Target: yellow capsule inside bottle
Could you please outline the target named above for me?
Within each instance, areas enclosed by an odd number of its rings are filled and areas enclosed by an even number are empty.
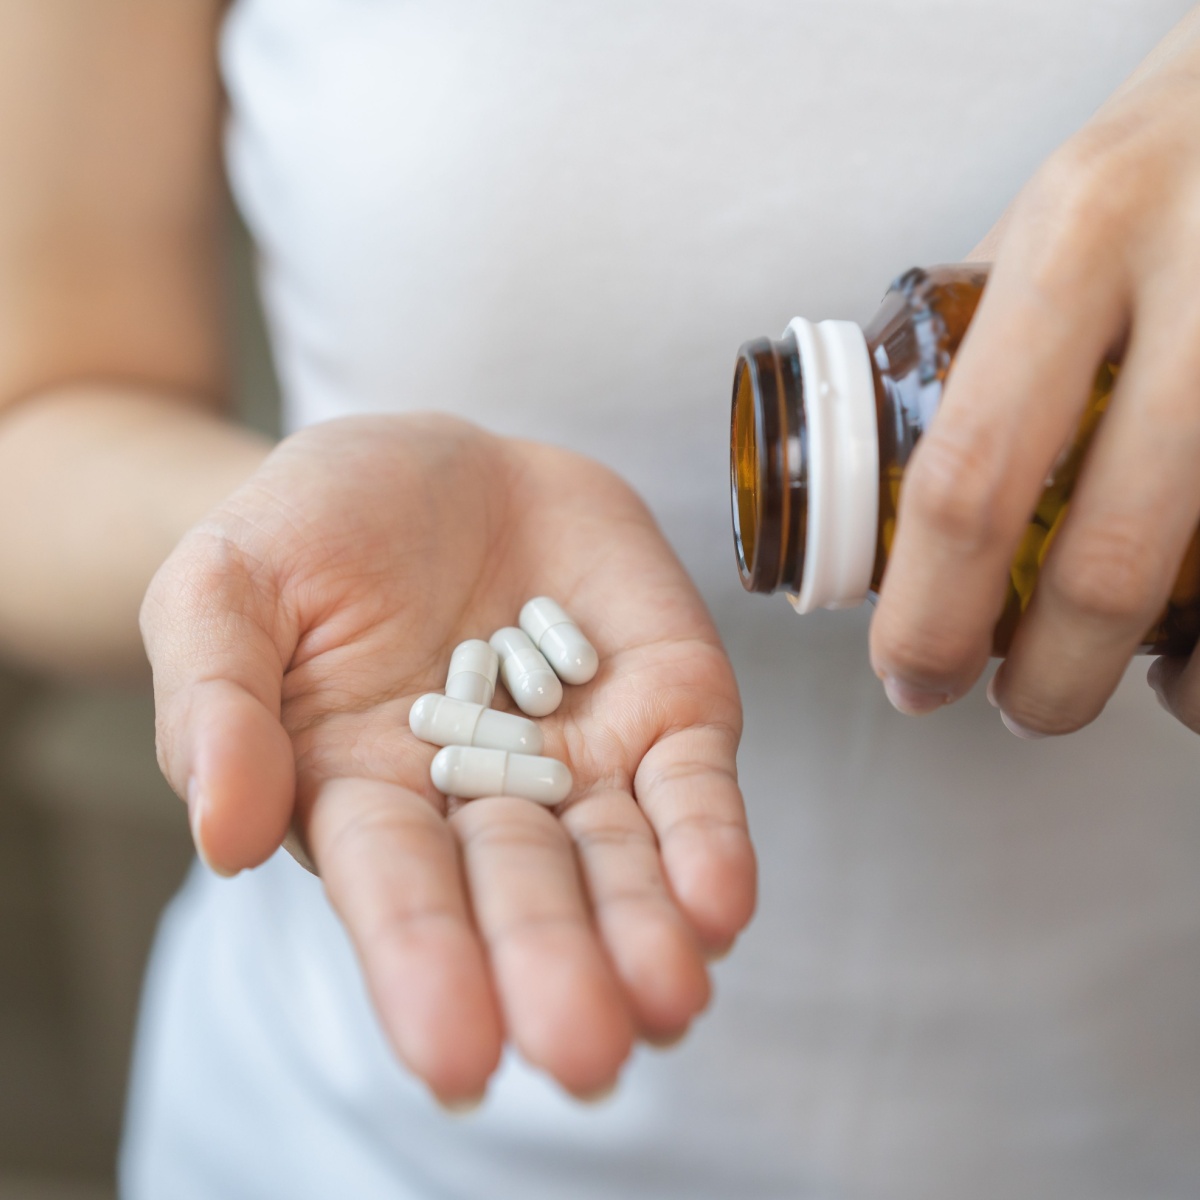
[[[891,286],[878,313],[864,330],[849,322],[793,320],[782,338],[750,341],[740,349],[734,378],[731,425],[731,491],[735,547],[740,575],[747,590],[766,593],[785,590],[798,611],[851,606],[878,593],[892,545],[904,472],[915,447],[937,412],[945,380],[987,282],[987,266],[967,264],[908,271]],[[1006,653],[1018,621],[1032,599],[1040,569],[1065,516],[1089,444],[1111,398],[1119,367],[1102,364],[1074,439],[1056,462],[1011,564],[1006,600],[992,640],[995,654]],[[1200,636],[1200,532],[1191,540],[1165,610],[1145,636],[1143,653],[1189,654]]]

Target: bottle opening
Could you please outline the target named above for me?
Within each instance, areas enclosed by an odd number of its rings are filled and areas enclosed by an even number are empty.
[[[739,572],[743,585],[752,590],[753,568],[758,548],[759,528],[762,521],[761,454],[762,443],[758,431],[760,420],[757,410],[756,391],[748,362],[739,356],[735,374],[731,426],[731,477],[733,529]]]
[[[765,593],[793,586],[804,539],[805,475],[799,365],[794,337],[787,336],[779,341],[763,338],[745,344],[739,352],[733,387],[731,422],[731,503],[736,557],[743,586],[750,591]]]
[[[740,577],[746,590],[765,593],[787,588],[799,612],[860,603],[869,589],[875,557],[879,511],[878,432],[873,374],[866,341],[857,324],[841,321],[809,322],[796,317],[780,340],[760,339],[744,344],[739,352],[734,381],[731,424],[731,484],[734,537]]]

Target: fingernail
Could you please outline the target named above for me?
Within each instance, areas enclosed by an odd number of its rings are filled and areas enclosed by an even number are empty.
[[[1159,658],[1152,663],[1146,674],[1146,680],[1147,684],[1155,694],[1160,704],[1166,707],[1163,689],[1164,659]]]
[[[187,788],[187,803],[190,829],[197,855],[207,868],[219,877],[228,879],[237,875],[236,871],[228,871],[214,865],[207,855],[202,836],[202,823],[205,809],[204,796],[196,778],[192,776],[189,780]]]
[[[994,708],[999,709],[1000,705],[996,695],[996,687],[997,675],[994,674],[989,681],[986,688],[986,698],[989,704]]]
[[[663,1037],[659,1037],[657,1033],[642,1033],[642,1041],[656,1050],[673,1050],[689,1034],[685,1029],[682,1033],[670,1033]]]
[[[315,876],[319,876],[319,872],[307,851],[300,836],[293,823],[284,838],[282,846],[295,860],[304,869]]]
[[[906,715],[924,715],[937,710],[950,702],[951,697],[948,693],[918,688],[885,674],[883,681],[885,692],[891,704],[900,712]]]
[[[668,1035],[643,1035],[643,1042],[656,1049],[664,1050],[672,1048],[683,1041],[689,1030],[686,1028],[676,1033]]]
[[[1153,662],[1147,672],[1146,679],[1148,685],[1154,693],[1158,704],[1165,711],[1174,717],[1175,713],[1166,694],[1166,684],[1178,676],[1169,659],[1160,657]]]
[[[602,1086],[592,1091],[584,1093],[575,1093],[575,1097],[579,1102],[590,1105],[600,1104],[611,1098],[617,1089],[617,1081],[615,1080],[610,1083]]]
[[[1018,723],[1001,710],[1000,714],[1003,723],[1008,730],[1017,737],[1026,740],[1043,740],[1047,735],[1041,732],[1026,728]]]
[[[459,1117],[468,1115],[478,1110],[482,1105],[486,1097],[486,1090],[476,1095],[451,1099],[444,1098],[434,1094],[434,1099],[441,1109],[449,1115]]]

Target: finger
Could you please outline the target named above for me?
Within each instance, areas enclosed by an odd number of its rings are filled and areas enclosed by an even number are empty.
[[[575,802],[560,817],[574,844],[598,931],[622,983],[640,1033],[655,1043],[676,1040],[708,1002],[710,989],[700,943],[671,894],[664,878],[657,842],[645,816],[627,791],[600,788]]]
[[[463,846],[464,862],[478,927],[489,952],[496,987],[509,1036],[525,1058],[577,1095],[588,1096],[610,1088],[632,1046],[634,1026],[621,986],[593,928],[569,838],[556,816],[534,804],[512,798],[494,798],[467,803],[451,819]]]
[[[634,779],[634,792],[658,839],[663,867],[672,892],[706,950],[712,953],[724,951],[749,921],[755,908],[757,879],[756,862],[736,773],[737,730],[721,725],[707,725],[672,732],[657,742],[642,758]]]
[[[280,617],[274,594],[255,579],[227,543],[193,536],[176,551],[153,580],[142,608],[141,627],[154,678],[157,747],[161,767],[175,791],[186,800],[198,853],[216,870],[226,875],[261,863],[278,848],[288,828],[294,801],[294,762],[290,741],[279,720],[284,660],[279,643],[295,636],[276,627]]]
[[[1194,653],[1189,659],[1158,658],[1147,673],[1147,682],[1155,692],[1162,707],[1188,728],[1200,734],[1200,653]]]
[[[445,1102],[468,1101],[481,1096],[501,1057],[502,1027],[481,943],[472,923],[456,841],[443,817],[421,796],[391,784],[367,779],[335,779],[322,784],[309,805],[305,833],[331,902],[344,923],[355,946],[376,1009],[398,1057]]]
[[[896,537],[871,630],[872,662],[898,709],[913,712],[930,711],[967,691],[988,659],[993,628],[1001,613],[1010,565],[1051,466],[1079,421],[1098,364],[1119,335],[1127,306],[1124,267],[1107,243],[1113,222],[1090,192],[1087,174],[1066,163],[1044,172],[1040,184],[1018,205],[984,296],[954,364],[939,411],[905,472]]]
[[[987,264],[995,261],[1013,216],[1013,205],[1009,204],[993,226],[963,259],[965,263]]]
[[[1097,430],[1067,512],[1040,573],[1033,600],[1019,626],[995,693],[1003,712],[1017,731],[1055,735],[1074,730],[1094,719],[1116,687],[1132,654],[1165,608],[1186,549],[1200,520],[1200,405],[1200,304],[1161,286],[1152,297],[1143,300],[1109,410]],[[1180,319],[1190,305],[1191,320]]]
[[[228,677],[196,681],[169,699],[157,702],[159,729],[165,729],[172,777],[185,778],[189,820],[197,852],[210,868],[225,877],[261,864],[280,847],[289,827],[294,799],[294,763],[291,743],[274,712],[246,685]]]

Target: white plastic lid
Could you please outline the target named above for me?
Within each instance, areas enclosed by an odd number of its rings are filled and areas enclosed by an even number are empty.
[[[876,552],[879,505],[879,446],[874,384],[866,338],[854,322],[829,320],[815,324],[798,317],[788,325],[798,345],[807,430],[808,503],[803,574],[799,593],[788,598],[798,612],[807,613],[819,608],[842,608],[861,604],[869,590]]]

